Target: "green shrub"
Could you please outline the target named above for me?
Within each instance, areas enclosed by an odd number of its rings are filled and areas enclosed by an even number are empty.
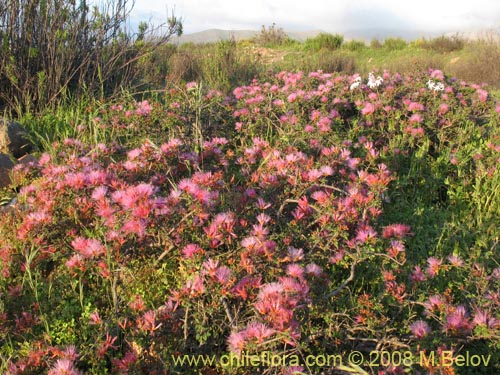
[[[359,51],[365,48],[366,48],[365,42],[361,40],[350,40],[343,45],[343,49],[344,48],[351,51]]]
[[[461,79],[467,80],[480,83],[484,82],[496,87],[500,87],[500,67],[498,63],[500,56],[500,45],[498,41],[493,39],[489,40],[480,40],[472,43],[466,47],[467,54],[449,65],[449,69],[450,73],[455,75]]]
[[[441,53],[445,53],[462,50],[465,44],[465,40],[457,35],[455,35],[450,37],[446,36],[441,36],[427,41],[425,39],[420,43],[423,48],[427,49]]]
[[[291,39],[281,27],[277,27],[275,23],[266,28],[263,24],[260,33],[256,36],[255,36],[253,40],[257,45],[269,48],[286,45],[292,43]]]
[[[305,55],[299,58],[294,56],[290,57],[284,61],[273,65],[272,67],[274,71],[287,70],[302,71],[306,73],[313,72],[319,70],[326,72],[345,72],[351,74],[355,72],[356,68],[356,62],[354,58],[346,56],[340,56],[334,52],[325,50],[322,50],[317,53]]]
[[[404,39],[400,38],[388,38],[384,40],[384,42],[383,47],[388,50],[390,51],[397,50],[401,50],[407,47],[407,43]]]
[[[322,49],[330,50],[334,50],[339,49],[342,45],[344,41],[344,37],[339,34],[334,34],[336,35],[325,33],[319,33],[316,37],[312,38],[308,38],[305,42],[305,47],[307,50],[318,51]]]
[[[373,38],[370,43],[370,47],[374,49],[378,49],[382,48],[382,44],[377,38]]]

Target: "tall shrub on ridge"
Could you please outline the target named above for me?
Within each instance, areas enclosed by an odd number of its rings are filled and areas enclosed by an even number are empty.
[[[143,30],[141,35],[143,40],[148,36],[148,43],[135,43],[134,35],[126,29],[126,24],[132,7],[127,0],[108,0],[101,2],[99,6],[90,6],[87,0],[74,1],[64,0],[7,0],[0,4],[0,83],[2,87],[0,94],[0,106],[18,110],[39,110],[61,98],[65,94],[79,95],[86,91],[108,94],[131,83],[137,60],[154,47],[164,42],[174,35],[182,33],[182,23],[172,15],[162,27]]]

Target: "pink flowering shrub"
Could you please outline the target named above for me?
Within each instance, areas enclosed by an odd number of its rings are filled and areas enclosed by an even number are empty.
[[[216,91],[205,92],[195,83],[166,95],[165,102],[116,103],[103,110],[99,123],[108,142],[93,144],[77,139],[60,140],[33,165],[17,167],[14,178],[20,186],[15,208],[2,214],[0,254],[0,325],[2,352],[10,353],[5,366],[10,374],[57,373],[197,373],[198,369],[173,365],[171,357],[186,354],[257,354],[267,351],[277,354],[348,354],[350,350],[405,349],[418,356],[421,351],[451,350],[458,354],[462,348],[482,354],[498,346],[500,269],[495,259],[498,248],[499,171],[500,143],[496,107],[484,89],[445,78],[442,72],[412,76],[384,73],[382,84],[372,87],[361,84],[351,89],[352,77],[317,72],[309,74],[281,72],[267,81],[236,88],[228,99]],[[323,369],[292,366],[267,371],[317,373]],[[443,83],[444,91],[431,90],[426,84],[430,77]],[[389,367],[379,373],[402,373],[404,366]],[[441,369],[412,366],[410,370],[435,372]]]

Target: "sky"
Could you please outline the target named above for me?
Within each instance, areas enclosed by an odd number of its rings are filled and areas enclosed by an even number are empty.
[[[135,0],[132,19],[150,21],[157,25],[173,11],[175,15],[183,19],[184,33],[188,34],[213,28],[232,30],[260,30],[262,25],[269,26],[274,23],[288,31],[320,30],[334,33],[348,30],[369,29],[394,29],[417,30],[428,32],[467,31],[471,30],[496,28],[500,27],[500,0],[341,0],[220,0]]]

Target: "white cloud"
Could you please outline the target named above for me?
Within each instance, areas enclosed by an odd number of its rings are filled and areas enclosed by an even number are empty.
[[[161,0],[136,0],[133,14],[137,17],[144,19],[152,18],[155,22],[166,17],[167,10],[175,9],[175,15],[183,17],[185,33],[189,33],[210,28],[233,29],[259,29],[261,25],[270,25],[274,22],[279,26],[289,29],[320,29],[331,32],[340,32],[344,30],[364,28],[400,28],[417,29],[425,31],[450,30],[460,31],[472,28],[486,28],[500,25],[500,0],[421,0],[417,1],[391,0],[313,0],[303,1],[269,0],[176,0],[172,3],[165,3]]]

